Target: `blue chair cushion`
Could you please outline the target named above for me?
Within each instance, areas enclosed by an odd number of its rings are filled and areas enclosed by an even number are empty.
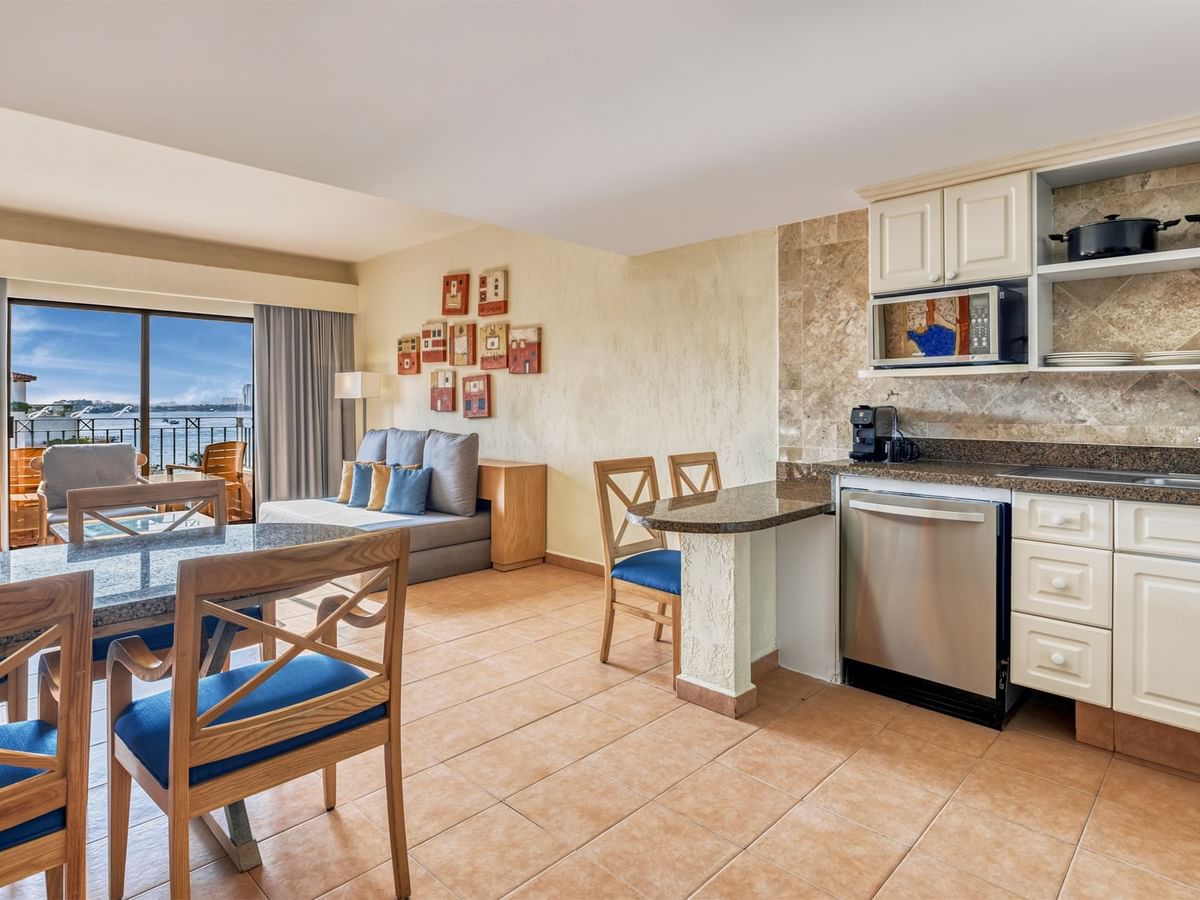
[[[645,587],[674,594],[681,594],[681,554],[679,550],[661,549],[648,551],[624,559],[614,565],[611,572],[612,578]]]
[[[57,728],[36,720],[0,725],[0,749],[51,755],[57,751]],[[0,832],[0,851],[66,828],[65,809],[60,809],[41,815]],[[44,770],[10,766],[0,766],[0,787],[11,785],[39,774]]]
[[[373,476],[373,463],[356,462],[354,465],[350,496],[346,506],[354,508],[366,508],[370,498]]]
[[[359,669],[345,662],[318,654],[304,653],[294,659],[216,720],[214,725],[236,721],[326,694],[365,680],[367,676]],[[163,787],[168,787],[171,691],[166,691],[133,701],[121,714],[114,725],[115,732]],[[381,704],[329,725],[243,754],[193,767],[189,775],[189,783],[194,785],[301,747],[381,718],[386,714],[385,706]],[[261,662],[200,679],[198,687],[198,712],[203,714],[271,663]]]
[[[174,642],[173,624],[168,623],[158,626],[154,626],[137,631],[97,638],[93,642],[93,661],[102,661],[107,659],[109,646],[116,641],[133,635],[140,636],[150,650],[161,650],[170,648]],[[207,636],[211,637],[215,631],[218,621],[216,617],[210,616],[203,619],[203,626]],[[239,611],[255,619],[262,619],[262,607],[253,607]]]
[[[431,468],[407,469],[393,466],[382,510],[387,513],[410,515],[422,515],[426,512],[427,502],[433,472]]]

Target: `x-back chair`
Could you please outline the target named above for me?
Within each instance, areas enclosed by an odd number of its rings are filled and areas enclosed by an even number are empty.
[[[407,530],[392,530],[309,545],[184,561],[179,565],[174,648],[163,661],[156,658],[137,637],[114,642],[108,655],[110,896],[123,895],[132,778],[167,813],[171,897],[181,900],[190,896],[188,820],[317,770],[324,774],[326,808],[334,806],[336,764],[371,748],[384,746],[393,874],[397,897],[407,897],[410,889],[403,811],[400,742],[401,646],[409,541]],[[321,602],[314,627],[304,633],[261,622],[231,608],[241,598],[294,591],[364,573],[366,584],[352,596],[332,596]],[[205,650],[201,622],[205,616],[272,635],[291,646],[275,660],[220,671],[219,636]],[[337,647],[338,623],[361,628],[384,626],[383,662]],[[173,676],[172,691],[132,700],[132,676],[151,681]],[[382,590],[386,581],[386,595],[376,611],[359,608],[369,592]]]
[[[7,884],[44,871],[48,899],[59,900],[65,896],[79,899],[86,895],[86,861],[89,735],[91,701],[90,656],[92,621],[92,573],[87,571],[0,586],[0,634],[7,636],[35,634],[0,661],[0,673],[12,680],[36,654],[56,645],[65,664],[62,677],[39,665],[38,718],[0,725],[0,884]]]
[[[677,498],[689,495],[721,490],[722,485],[716,452],[706,451],[691,453],[668,455],[668,462],[673,496]]]
[[[637,503],[660,499],[654,459],[650,457],[595,461],[594,465],[605,562],[605,614],[599,660],[606,663],[610,653],[615,612],[619,612],[655,622],[654,639],[661,641],[663,626],[671,626],[674,677],[680,670],[681,559],[679,551],[667,549],[664,534],[634,525],[625,518],[625,510]],[[654,602],[654,611],[637,604],[637,600]],[[614,499],[620,521],[614,523]]]

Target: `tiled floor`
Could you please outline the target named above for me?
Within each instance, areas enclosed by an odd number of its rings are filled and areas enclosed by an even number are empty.
[[[670,692],[669,644],[652,642],[645,622],[618,618],[611,666],[597,663],[601,581],[556,567],[480,573],[410,588],[406,630],[405,799],[415,897],[561,898],[843,898],[1106,897],[1200,898],[1200,782],[1075,745],[1059,708],[1030,706],[1001,734],[866,693],[777,670],[760,685],[758,710],[736,722],[680,702]],[[313,775],[248,801],[265,864],[248,875],[235,874],[202,826],[193,825],[193,889],[196,896],[282,900],[391,897],[381,754],[375,751],[340,767],[338,810],[324,813],[319,779]],[[127,894],[166,898],[165,821],[152,803],[135,795]],[[91,883],[96,897],[105,896],[106,864],[103,732],[97,729],[93,757]],[[347,630],[342,640],[378,652],[380,636]],[[40,878],[0,891],[0,897],[42,895]],[[283,607],[281,617],[312,615],[304,600]]]

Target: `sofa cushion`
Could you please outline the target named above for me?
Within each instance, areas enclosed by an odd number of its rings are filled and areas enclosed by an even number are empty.
[[[626,558],[614,564],[611,573],[613,579],[673,594],[681,594],[681,554],[679,550],[660,549],[647,551]]]
[[[408,430],[390,427],[387,431],[385,462],[389,465],[420,466],[423,461],[423,454],[428,431],[420,430]]]
[[[478,472],[478,434],[455,434],[431,429],[425,443],[423,467],[433,469],[428,504],[429,509],[454,515],[469,516],[474,514],[476,507]]]
[[[45,722],[34,720],[0,725],[0,749],[48,755],[55,755],[57,748],[57,729]],[[0,850],[4,850],[65,828],[65,809],[57,809],[22,822],[0,832]],[[0,767],[0,787],[8,786],[33,777],[43,771],[39,769],[5,765]]]
[[[349,507],[366,508],[370,498],[374,469],[374,464],[369,462],[356,462],[354,468],[350,497],[347,504]]]
[[[372,477],[370,495],[366,507],[370,510],[379,510],[383,507],[392,475],[392,468],[385,464],[372,464]]]
[[[43,481],[48,509],[65,508],[67,504],[66,492],[72,489],[135,484],[137,479],[137,452],[132,444],[92,444],[88,445],[56,445],[47,448],[43,455]]]
[[[370,429],[364,434],[355,457],[357,461],[383,462],[385,458],[387,441],[387,429]]]
[[[412,469],[397,467],[392,471],[385,501],[382,507],[383,512],[411,515],[423,515],[426,511],[427,501],[432,474],[432,470],[427,468]]]
[[[418,516],[396,514],[352,508],[326,499],[270,501],[260,504],[257,520],[261,523],[319,523],[351,527],[366,531],[377,531],[392,528],[410,528],[410,551],[415,554],[422,551],[472,542],[487,541],[490,537],[490,511],[485,507],[469,518],[433,512]]]
[[[352,486],[355,461],[344,461],[343,464],[340,483],[336,502],[343,503],[347,503],[350,497]]]

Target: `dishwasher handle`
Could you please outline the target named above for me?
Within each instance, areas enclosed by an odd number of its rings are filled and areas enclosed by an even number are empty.
[[[961,512],[939,509],[898,506],[857,499],[851,499],[847,502],[851,509],[867,512],[872,512],[911,518],[941,520],[974,523],[983,523],[986,519],[985,514],[981,512]]]

